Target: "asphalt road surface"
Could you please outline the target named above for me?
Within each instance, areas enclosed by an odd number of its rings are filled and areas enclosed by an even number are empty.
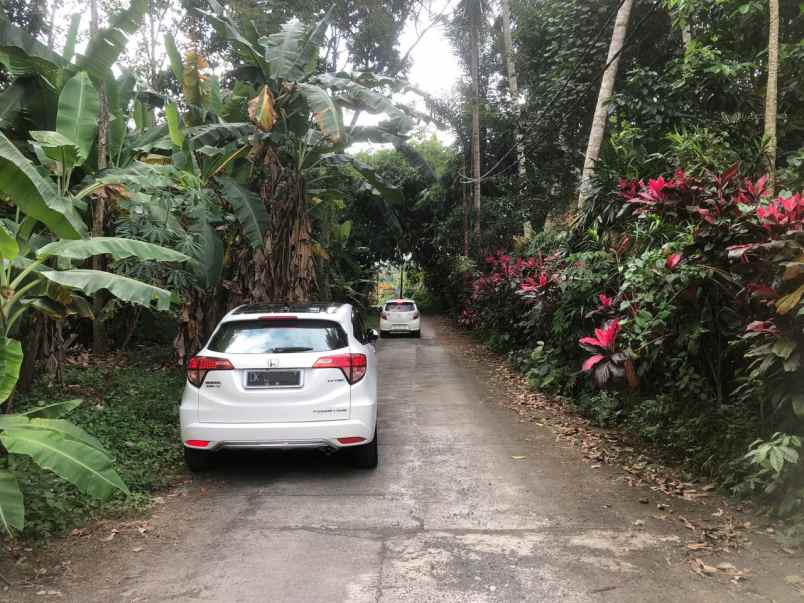
[[[380,466],[376,471],[354,470],[337,457],[316,453],[229,453],[208,477],[196,478],[160,507],[147,534],[140,539],[121,537],[77,558],[56,591],[25,594],[33,600],[96,602],[119,601],[325,602],[582,601],[640,602],[731,601],[802,601],[783,581],[786,568],[776,568],[755,549],[729,561],[738,567],[752,566],[751,578],[735,585],[726,578],[697,576],[688,567],[690,533],[681,525],[655,520],[655,492],[650,506],[639,503],[640,493],[616,480],[613,467],[593,468],[581,462],[578,451],[559,445],[550,431],[518,420],[517,415],[497,404],[482,369],[464,358],[434,331],[447,326],[427,321],[421,339],[392,339],[379,342],[381,397],[379,416]]]

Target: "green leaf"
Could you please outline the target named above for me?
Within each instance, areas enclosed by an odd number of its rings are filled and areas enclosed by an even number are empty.
[[[42,176],[32,163],[0,132],[0,193],[4,194],[24,213],[44,223],[53,233],[62,238],[71,239],[80,238],[86,231],[86,226],[78,213],[58,192],[51,181]]]
[[[82,399],[74,399],[40,406],[22,413],[25,416],[32,418],[59,418],[71,412],[79,407],[82,403]]]
[[[59,96],[56,130],[79,147],[77,164],[81,165],[88,157],[96,139],[100,109],[100,103],[98,94],[87,73],[83,71],[74,76],[66,82]]]
[[[183,253],[154,244],[138,240],[114,237],[94,237],[89,239],[77,240],[61,240],[50,243],[39,249],[37,257],[41,259],[51,256],[55,256],[77,260],[84,260],[97,255],[111,255],[115,261],[133,257],[145,261],[176,262],[185,262],[192,259]]]
[[[75,50],[75,46],[81,19],[81,13],[72,14],[70,25],[62,55],[65,61],[70,61],[73,57]]]
[[[21,343],[17,340],[10,338],[0,337],[0,402],[5,402],[14,390],[19,377],[20,368],[22,363],[23,355]]]
[[[167,33],[164,39],[165,47],[169,60],[172,71],[178,83],[183,82],[184,70],[184,66],[181,57],[181,55],[176,45],[174,37],[171,33]]]
[[[85,269],[74,269],[65,271],[44,271],[37,273],[50,281],[68,288],[79,290],[90,296],[100,290],[106,290],[122,301],[133,303],[150,308],[155,301],[157,310],[168,310],[170,306],[171,296],[169,291],[126,277],[111,273]]]
[[[19,253],[19,246],[16,239],[13,234],[8,231],[4,224],[0,223],[0,258],[7,260],[13,260]]]
[[[6,129],[14,127],[17,118],[23,110],[23,103],[27,90],[22,80],[17,80],[0,93],[0,128]]]
[[[9,536],[13,536],[12,528],[21,531],[24,526],[24,503],[23,496],[14,473],[5,469],[0,469],[0,524]]]
[[[792,398],[792,407],[795,414],[800,418],[804,418],[804,394],[798,394]]]
[[[216,181],[221,187],[223,198],[232,205],[236,218],[243,228],[244,233],[251,246],[256,249],[262,247],[264,235],[268,225],[269,215],[259,195],[249,190],[231,178],[225,177],[216,177]]]
[[[260,43],[265,47],[265,57],[270,66],[271,74],[275,78],[293,81],[301,81],[308,75],[307,68],[309,57],[305,55],[305,43],[307,36],[306,26],[298,20],[294,20],[281,25],[280,31],[265,38],[261,38]]]
[[[796,343],[792,340],[783,336],[773,344],[771,351],[778,357],[784,359],[788,359],[795,350],[796,348]]]
[[[213,227],[207,221],[202,219],[195,223],[191,229],[197,236],[199,245],[195,258],[197,262],[195,265],[198,278],[204,288],[208,288],[218,283],[222,276],[224,260],[224,249],[222,241]]]
[[[336,144],[342,141],[345,135],[341,113],[330,94],[320,87],[310,84],[299,84],[298,88],[305,100],[313,115],[314,120],[325,139],[331,143]]]
[[[170,138],[174,146],[181,148],[184,142],[185,134],[183,126],[176,105],[172,103],[168,103],[165,107],[165,115],[168,126]]]
[[[93,436],[73,423],[67,420],[59,418],[32,418],[26,428],[47,430],[57,432],[70,439],[81,442],[102,452],[108,453],[100,442]]]
[[[108,27],[100,31],[90,40],[85,53],[77,62],[79,68],[88,71],[92,77],[101,80],[107,77],[117,60],[128,44],[128,35],[134,34],[139,28],[141,22],[147,10],[148,0],[131,0],[129,8],[114,15],[111,19]]]
[[[74,485],[85,494],[99,498],[107,498],[116,491],[128,493],[128,489],[113,468],[111,459],[104,453],[82,442],[70,439],[55,431],[22,427],[14,427],[0,433],[0,440],[10,453],[29,456],[40,466],[53,472]]]
[[[33,140],[40,144],[37,146],[44,151],[46,158],[38,157],[44,163],[49,159],[55,161],[58,165],[57,169],[60,174],[65,170],[69,169],[75,166],[78,162],[80,150],[76,144],[57,131],[30,131],[29,134]]]
[[[774,447],[770,449],[768,459],[771,466],[776,473],[780,473],[784,465],[784,457],[778,448]]]
[[[314,81],[320,85],[340,92],[335,99],[338,104],[352,110],[359,110],[374,114],[385,114],[390,119],[381,125],[387,130],[392,130],[396,133],[404,132],[411,129],[414,125],[412,119],[394,103],[391,99],[345,77],[341,77],[331,74],[322,74],[315,77]]]
[[[29,74],[41,75],[52,84],[54,84],[60,71],[67,65],[63,58],[23,30],[11,24],[8,20],[0,18],[0,64],[4,65],[11,76],[16,77]]]

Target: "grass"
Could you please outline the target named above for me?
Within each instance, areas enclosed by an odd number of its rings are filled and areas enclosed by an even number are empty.
[[[24,457],[12,457],[8,460],[17,470],[26,505],[26,526],[21,537],[32,540],[41,540],[52,535],[62,535],[94,518],[127,515],[145,510],[149,506],[153,492],[168,485],[183,470],[178,423],[178,405],[184,383],[184,375],[175,369],[154,368],[155,356],[149,352],[148,357],[121,367],[109,363],[84,368],[76,366],[65,368],[64,386],[50,386],[44,383],[37,383],[30,393],[14,396],[14,411],[24,411],[37,405],[78,398],[84,399],[82,405],[66,417],[96,436],[114,458],[116,468],[131,490],[131,496],[118,495],[107,501],[98,501],[82,495],[78,490],[51,473],[37,467]]]

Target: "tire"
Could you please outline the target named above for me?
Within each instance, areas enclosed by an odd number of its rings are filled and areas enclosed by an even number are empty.
[[[375,469],[378,465],[378,437],[375,429],[374,439],[370,443],[352,448],[348,451],[350,455],[350,459],[352,466],[362,469]]]
[[[184,452],[185,462],[189,470],[194,473],[198,473],[208,471],[212,466],[212,453],[206,451],[194,449],[188,447],[184,447]]]
[[[421,332],[420,330],[416,330],[412,332],[412,336],[415,338],[420,338],[421,336]]]

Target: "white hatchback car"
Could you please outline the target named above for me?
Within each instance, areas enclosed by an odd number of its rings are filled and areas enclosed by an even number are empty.
[[[382,308],[380,316],[380,334],[385,337],[392,333],[407,333],[419,338],[421,332],[420,315],[419,311],[414,300],[408,299],[396,299],[386,302]]]
[[[180,407],[181,434],[187,466],[193,471],[207,468],[215,451],[234,448],[257,449],[318,448],[328,450],[347,449],[355,466],[369,468],[377,467],[378,447],[376,430],[378,374],[375,349],[376,331],[366,329],[360,315],[348,304],[311,304],[300,306],[258,304],[238,307],[223,318],[205,347],[188,362],[186,384]]]

